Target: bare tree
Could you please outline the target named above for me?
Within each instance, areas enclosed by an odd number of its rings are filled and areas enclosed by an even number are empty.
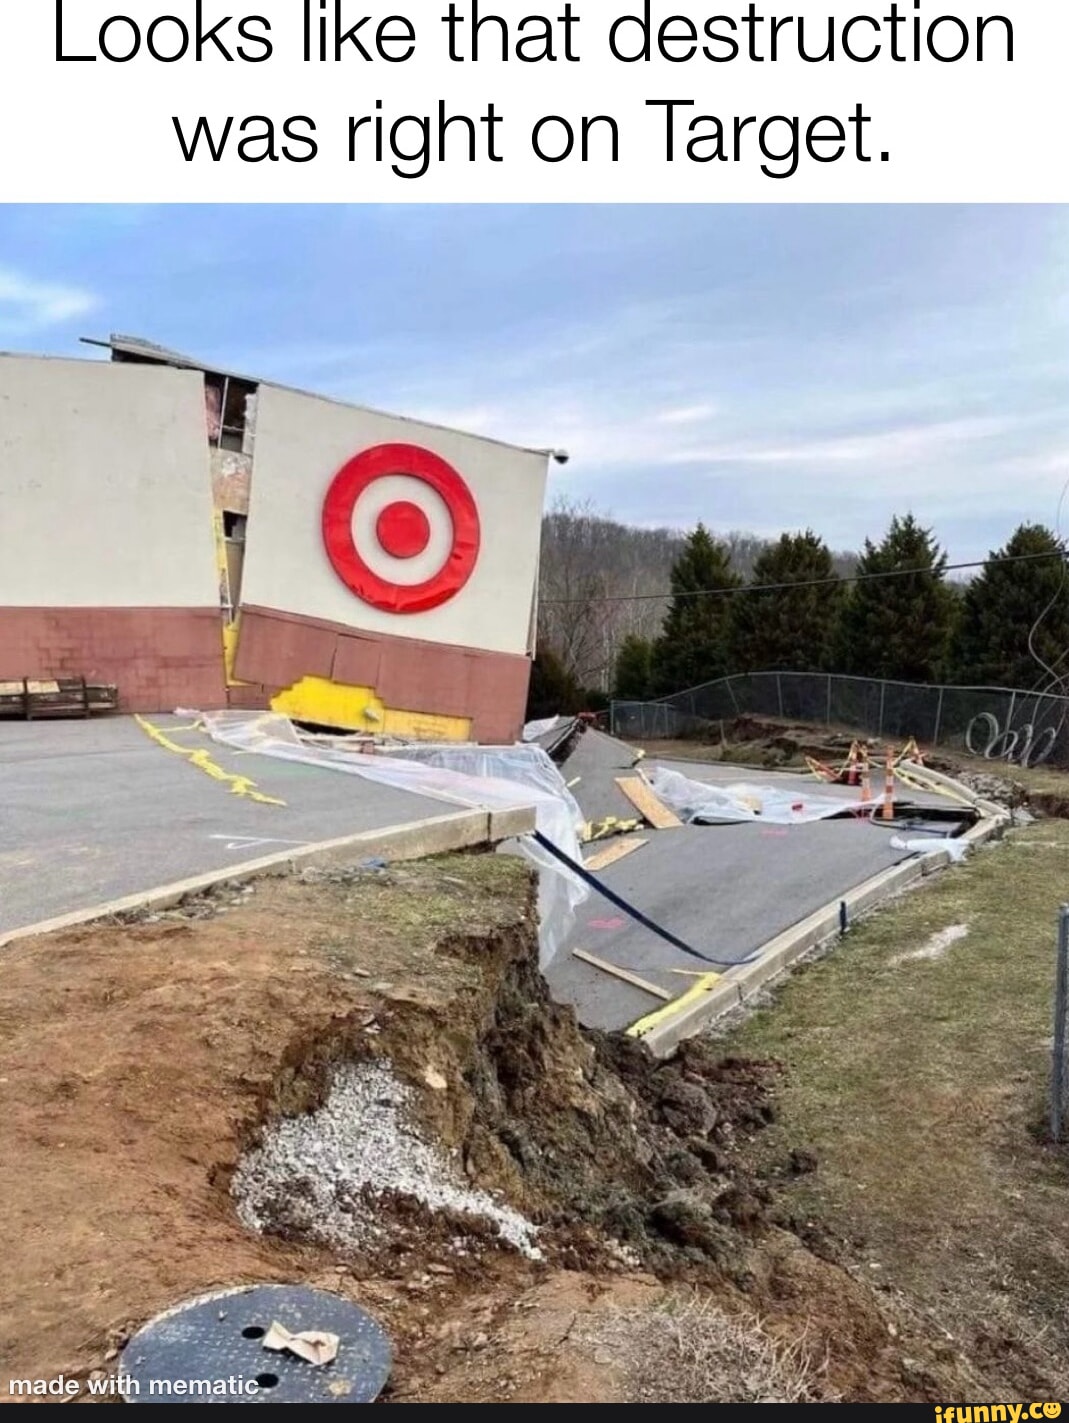
[[[619,645],[630,632],[653,638],[660,628],[666,605],[665,599],[641,596],[666,590],[671,565],[681,543],[681,535],[667,529],[649,530],[627,527],[595,509],[589,501],[577,501],[560,496],[544,519],[540,587],[539,639],[559,656],[567,670],[585,686],[608,689]]]

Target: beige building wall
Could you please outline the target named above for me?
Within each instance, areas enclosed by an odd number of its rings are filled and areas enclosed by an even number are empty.
[[[196,372],[78,360],[0,356],[0,607],[81,608],[213,608],[219,605],[219,586],[212,530],[212,495],[202,375]]]
[[[368,633],[523,656],[528,652],[532,600],[537,570],[548,457],[480,438],[268,386],[260,386],[242,603],[347,626]],[[351,593],[334,570],[323,547],[321,506],[336,473],[353,457],[371,446],[396,442],[423,446],[451,464],[468,484],[480,514],[481,548],[474,572],[464,588],[444,605],[422,613],[398,614],[375,608]],[[426,559],[425,576],[432,574],[443,549],[443,521],[438,517]],[[382,558],[376,572],[391,577],[390,561]],[[412,581],[413,570],[397,569],[397,576]],[[394,492],[397,498],[407,498],[403,483]],[[363,553],[369,536],[365,529],[360,546]],[[427,501],[433,515],[436,496]]]

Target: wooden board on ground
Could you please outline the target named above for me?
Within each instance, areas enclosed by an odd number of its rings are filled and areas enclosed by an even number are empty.
[[[645,839],[625,839],[621,838],[584,861],[584,868],[590,871],[600,871],[648,843]]]
[[[682,821],[662,803],[646,783],[640,777],[616,777],[616,785],[653,828],[658,829],[678,828],[682,826]]]
[[[671,1001],[675,995],[653,983],[633,973],[582,949],[575,949],[572,956],[665,1002]]]

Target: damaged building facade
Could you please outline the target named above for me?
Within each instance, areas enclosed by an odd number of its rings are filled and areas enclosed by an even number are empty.
[[[549,455],[220,372],[144,341],[116,337],[105,343],[111,361],[0,356],[0,680],[78,677],[116,685],[123,711],[270,707],[306,722],[377,734],[488,742],[512,742],[522,728],[535,628],[540,533]]]

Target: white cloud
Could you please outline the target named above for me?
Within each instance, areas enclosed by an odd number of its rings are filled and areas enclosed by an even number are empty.
[[[665,425],[687,425],[701,423],[711,418],[717,413],[717,409],[713,404],[703,403],[674,408],[662,411],[653,417],[654,422]]]
[[[97,298],[87,290],[55,283],[38,281],[13,270],[0,267],[0,331],[16,334],[31,333],[81,317],[94,309],[98,304]]]
[[[665,463],[690,464],[817,465],[831,463],[887,464],[893,468],[908,460],[925,459],[970,441],[989,438],[1008,432],[1018,422],[993,418],[977,418],[937,422],[853,435],[806,440],[770,447],[745,444],[687,449],[665,456]]]

